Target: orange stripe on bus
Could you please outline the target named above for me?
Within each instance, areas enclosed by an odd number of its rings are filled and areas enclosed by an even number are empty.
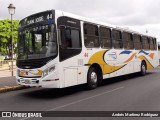
[[[136,53],[134,53],[129,59],[125,61],[125,63],[129,62],[135,57]]]

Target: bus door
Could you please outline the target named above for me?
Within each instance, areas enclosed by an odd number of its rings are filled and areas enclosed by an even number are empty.
[[[80,26],[80,22],[81,21],[77,20],[67,17],[63,17],[65,16],[58,18],[58,22],[59,40],[59,58],[61,66],[61,70],[63,71],[63,78],[64,82],[63,86],[66,87],[79,84],[78,83],[78,74],[79,70],[78,65],[79,67],[78,61],[82,58],[78,55],[81,53],[82,47],[81,43]]]

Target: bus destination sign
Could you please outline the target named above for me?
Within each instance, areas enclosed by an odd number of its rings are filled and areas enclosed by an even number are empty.
[[[23,19],[20,23],[20,27],[27,26],[28,25],[35,24],[41,22],[45,22],[45,21],[49,23],[52,23],[53,19],[53,16],[52,11],[49,11],[45,12],[38,14],[33,15]]]

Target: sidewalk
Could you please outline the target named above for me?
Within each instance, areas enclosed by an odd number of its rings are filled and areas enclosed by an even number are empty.
[[[12,77],[10,76],[6,77],[0,77],[0,88],[5,88],[13,86],[17,86],[16,81],[16,80],[15,76]],[[0,73],[1,73],[1,72],[0,71]]]
[[[6,70],[10,71],[10,69],[8,65],[3,65],[5,66],[0,66],[0,71],[6,71]],[[13,66],[14,71],[16,68],[16,66]]]
[[[13,73],[14,71],[14,76],[11,76],[11,71],[6,69],[7,68],[3,68],[3,70],[1,67],[0,72],[0,88],[4,88],[12,86],[16,86],[17,84],[16,85],[16,80],[15,76],[16,72],[14,69]]]
[[[11,71],[9,70],[4,69],[0,69],[0,93],[8,92],[11,91],[24,89],[29,87],[25,87],[23,86],[17,85],[16,80],[16,76],[15,78],[16,73],[16,69],[14,69],[14,76],[11,76]]]

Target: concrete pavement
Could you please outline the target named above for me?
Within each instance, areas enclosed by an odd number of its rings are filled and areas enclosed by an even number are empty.
[[[23,89],[26,88],[26,87],[18,85],[17,86],[16,80],[16,76],[15,78],[16,73],[16,69],[14,69],[13,74],[14,72],[14,76],[11,76],[11,71],[9,70],[6,69],[8,68],[1,68],[0,71],[0,93],[7,92],[15,90]]]
[[[11,75],[11,70],[3,69],[4,70],[0,69],[0,78],[7,77],[11,77],[12,73]],[[16,70],[14,68],[13,74],[14,72],[14,77],[16,74]]]

